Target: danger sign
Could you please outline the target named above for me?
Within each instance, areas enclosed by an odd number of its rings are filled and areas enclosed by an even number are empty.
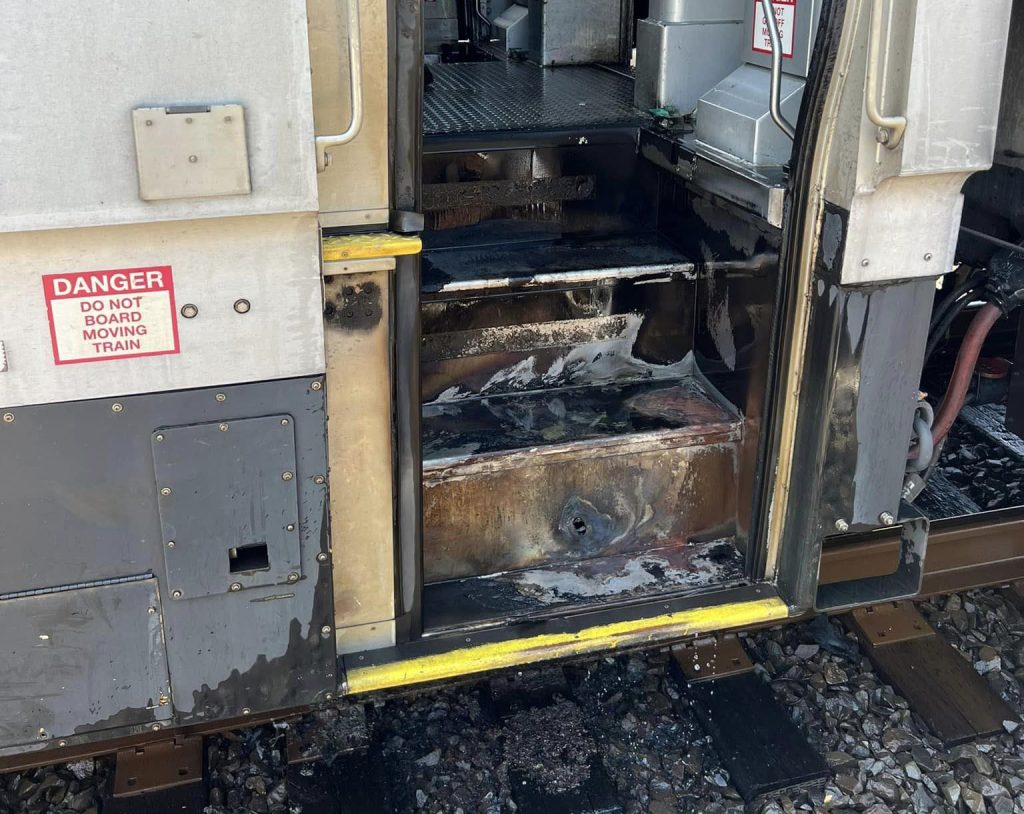
[[[55,364],[65,364],[179,353],[179,348],[171,266],[44,275],[42,279],[48,313]]]
[[[797,0],[773,0],[775,14],[780,36],[784,58],[793,58]],[[765,14],[760,0],[753,0],[755,7],[752,37],[752,50],[759,53],[771,54],[771,38]]]

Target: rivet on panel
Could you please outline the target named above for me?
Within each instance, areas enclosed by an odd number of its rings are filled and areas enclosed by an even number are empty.
[[[199,310],[197,305],[191,303],[187,303],[180,308],[180,312],[183,317],[187,319],[194,319],[198,314]]]
[[[335,698],[334,697],[333,693],[327,692],[324,696],[325,701],[331,701]]]
[[[154,607],[151,606],[147,608],[147,613],[150,615],[155,615],[157,611],[158,610]]]
[[[870,260],[866,258],[862,259],[861,264],[862,267],[866,267],[870,266]]]
[[[176,546],[176,542],[172,540],[167,542],[167,547],[172,549]]]
[[[151,726],[151,730],[154,731],[160,731],[162,727],[160,723],[156,723]]]
[[[332,634],[332,629],[330,625],[323,625],[320,630],[322,637],[328,637]]]
[[[123,412],[124,408],[121,403],[116,402],[111,405],[111,410],[115,413],[119,413]]]
[[[284,481],[291,481],[295,475],[290,471],[286,471],[282,473],[281,478]]]
[[[237,582],[233,582],[229,587],[230,592],[238,592],[242,590],[242,585]]]
[[[927,262],[932,260],[934,255],[930,252],[927,253],[926,252],[923,259]]]
[[[290,422],[287,418],[283,418],[280,422],[282,426],[288,426]]]
[[[163,434],[157,434],[154,439],[158,442],[163,442],[165,438]]]
[[[59,741],[58,742],[58,746],[61,747],[66,747],[69,743],[65,740],[61,740]]]
[[[294,525],[296,524],[289,524],[286,526],[286,530],[290,532],[295,531],[296,526]]]
[[[220,423],[218,426],[219,431],[223,432],[227,432],[229,429],[229,425],[226,423]]]
[[[3,415],[3,423],[13,423],[15,420],[15,415],[11,412],[5,412]]]
[[[242,715],[246,715],[246,716],[251,714],[251,709],[248,707],[243,707],[241,711]]]
[[[160,489],[160,494],[163,496],[168,496],[172,494],[172,489],[169,487],[164,487]]]
[[[38,737],[41,739],[46,739],[48,736],[48,734],[44,728],[40,728],[38,731]]]
[[[325,477],[321,475],[319,475],[314,477],[314,483],[318,485],[321,485],[325,483]]]
[[[329,557],[326,553],[322,552],[317,555],[317,561],[322,564],[328,563]]]
[[[224,402],[226,399],[226,395],[222,393],[217,393],[215,396],[215,400],[218,402]]]
[[[310,386],[313,391],[320,391],[322,387],[322,383],[319,381],[313,381]]]
[[[183,595],[182,591],[178,590],[174,590],[171,595],[173,599],[180,599]]]
[[[300,577],[298,573],[294,572],[290,572],[287,577],[287,583],[294,583],[298,581]]]
[[[198,156],[194,154],[190,155],[188,159],[190,163],[197,163],[198,161]]]
[[[234,304],[233,307],[236,312],[240,314],[248,313],[251,309],[251,303],[246,299],[237,299]]]

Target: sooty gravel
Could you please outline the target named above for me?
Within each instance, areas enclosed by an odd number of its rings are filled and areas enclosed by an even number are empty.
[[[381,763],[395,812],[510,813],[520,809],[523,786],[554,792],[586,788],[598,771],[624,812],[704,812],[718,814],[745,810],[724,768],[668,670],[668,653],[656,652],[610,656],[546,672],[558,676],[551,696],[526,707],[509,706],[490,680],[367,704],[362,734],[363,709],[354,705],[320,712],[303,722],[320,733],[316,751],[328,755],[368,743],[368,756]],[[852,638],[833,620],[757,632],[746,639],[758,672],[836,773],[833,780],[820,789],[763,801],[754,809],[765,814],[801,811],[884,812],[1024,812],[1024,727],[1007,720],[1003,734],[971,744],[944,749],[898,695],[875,674]],[[1018,713],[1024,712],[1024,618],[998,591],[984,590],[923,602],[921,611]],[[208,740],[209,812],[301,812],[288,796],[286,739],[296,730],[295,722],[231,733]],[[100,794],[112,767],[101,759],[0,777],[0,812],[102,812]],[[544,671],[522,671],[500,680],[510,695]]]

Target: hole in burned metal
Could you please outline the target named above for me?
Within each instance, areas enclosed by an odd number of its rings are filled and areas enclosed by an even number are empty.
[[[576,533],[582,536],[588,533],[588,526],[585,520],[579,516],[574,516],[571,520],[571,525]]]

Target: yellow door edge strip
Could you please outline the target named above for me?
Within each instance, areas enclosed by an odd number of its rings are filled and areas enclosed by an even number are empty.
[[[371,259],[419,254],[422,250],[422,242],[419,237],[387,233],[370,233],[328,237],[322,238],[322,259],[324,263],[344,262],[350,260]]]
[[[353,668],[347,671],[347,693],[360,694],[418,684],[430,683],[472,674],[514,667],[547,660],[583,655],[622,647],[637,646],[704,633],[786,619],[790,613],[787,605],[780,598],[771,598],[687,610],[646,618],[587,628],[575,633],[555,633],[466,647],[440,654],[419,657],[385,664]]]

